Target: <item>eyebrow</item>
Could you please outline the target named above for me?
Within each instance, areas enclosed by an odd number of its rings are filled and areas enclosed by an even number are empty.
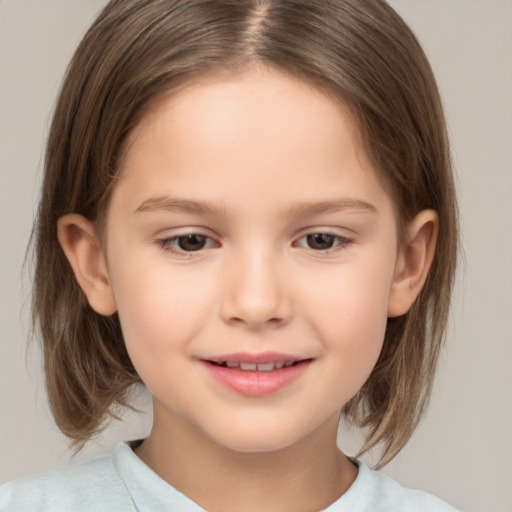
[[[192,214],[207,214],[221,216],[225,216],[227,209],[224,207],[215,205],[208,202],[199,202],[191,200],[181,199],[164,196],[159,197],[154,197],[143,201],[139,207],[135,211],[136,213],[141,212],[180,212]]]
[[[142,202],[140,206],[135,210],[135,213],[143,212],[179,212],[200,215],[212,215],[225,217],[228,209],[222,205],[218,205],[205,201],[200,202],[191,200],[162,196],[150,198]],[[340,211],[360,211],[364,213],[378,213],[377,208],[370,203],[361,200],[353,199],[341,198],[328,201],[299,203],[293,205],[284,212],[288,217],[304,217],[329,213],[334,213]]]
[[[372,204],[361,200],[353,199],[342,198],[329,201],[319,202],[299,203],[291,206],[287,211],[288,215],[292,217],[310,216],[328,213],[334,213],[340,211],[360,211],[366,213],[378,213],[377,208]]]

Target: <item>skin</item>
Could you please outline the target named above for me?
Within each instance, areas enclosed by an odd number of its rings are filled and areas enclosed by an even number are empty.
[[[72,214],[59,219],[59,240],[92,307],[101,314],[119,313],[126,345],[135,368],[154,396],[154,425],[151,433],[135,453],[159,475],[208,510],[310,511],[325,508],[351,487],[358,470],[335,445],[340,408],[359,390],[370,374],[381,350],[387,317],[405,314],[421,289],[433,256],[438,219],[435,211],[421,211],[408,226],[408,241],[400,251],[394,205],[364,152],[355,123],[347,110],[309,85],[258,65],[236,75],[207,77],[166,98],[145,117],[133,133],[112,196],[102,238],[86,218]],[[267,351],[280,352],[311,360],[299,378],[273,394],[250,398],[218,383],[205,368],[204,359],[237,352],[258,353]],[[178,237],[196,233],[206,237],[203,249],[186,252]],[[306,236],[317,233],[333,234],[331,249],[320,249]],[[191,208],[191,200],[204,208]]]

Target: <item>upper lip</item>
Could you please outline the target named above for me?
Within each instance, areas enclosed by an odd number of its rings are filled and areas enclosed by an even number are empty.
[[[304,357],[295,355],[273,352],[250,353],[244,352],[246,353],[235,353],[202,358],[203,360],[219,364],[227,362],[241,363],[264,364],[273,362],[276,363],[285,363],[290,362],[294,363],[300,361],[311,359],[310,357]]]

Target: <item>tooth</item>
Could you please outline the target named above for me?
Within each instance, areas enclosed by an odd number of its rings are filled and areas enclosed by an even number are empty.
[[[274,368],[275,367],[274,362],[268,362],[270,363],[265,363],[257,364],[257,370],[260,371],[272,371]]]
[[[292,361],[286,361],[284,364],[285,367],[289,367],[293,365],[294,362]]]
[[[230,368],[236,368],[240,367],[240,363],[238,362],[231,361],[227,361],[226,364],[227,367]]]
[[[240,364],[240,368],[243,370],[256,370],[257,368],[257,364],[255,363],[247,363],[241,362]]]
[[[281,361],[282,362],[275,362],[275,369],[282,369],[284,367],[285,363]]]

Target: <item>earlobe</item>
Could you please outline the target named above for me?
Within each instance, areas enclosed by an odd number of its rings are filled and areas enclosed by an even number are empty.
[[[394,317],[406,314],[421,291],[425,282],[434,257],[439,225],[438,213],[433,210],[422,210],[407,226],[408,240],[398,256],[388,303],[388,317]]]
[[[116,312],[116,307],[111,287],[105,258],[95,229],[91,222],[81,215],[69,214],[59,218],[57,227],[59,242],[72,268],[78,283],[85,294],[92,308],[101,315],[109,316]]]

